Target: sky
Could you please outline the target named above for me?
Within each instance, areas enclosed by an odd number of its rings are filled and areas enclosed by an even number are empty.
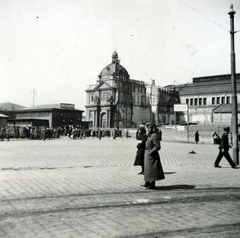
[[[111,63],[112,53],[116,50],[120,59],[120,64],[128,71],[131,79],[140,80],[150,83],[154,78],[156,85],[164,87],[165,85],[192,83],[192,78],[197,77],[231,73],[230,20],[228,13],[232,3],[235,13],[234,19],[235,35],[236,72],[239,73],[240,37],[240,0],[104,0],[0,0],[0,27],[1,31],[0,40],[0,103],[9,102],[28,107],[35,105],[58,103],[66,103],[75,104],[76,109],[85,110],[87,85],[95,84],[99,74],[105,66]]]

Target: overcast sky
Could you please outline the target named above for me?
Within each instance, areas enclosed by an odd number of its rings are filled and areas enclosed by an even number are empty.
[[[155,79],[157,85],[162,86],[173,84],[191,82],[193,77],[223,74],[230,74],[230,21],[228,13],[232,2],[235,12],[235,31],[239,31],[235,35],[236,70],[239,74],[240,51],[240,0],[111,0],[0,0],[0,27],[1,31],[0,40],[0,102],[10,102],[26,106],[33,106],[33,89],[36,89],[35,105],[55,103],[73,103],[77,109],[85,110],[86,96],[85,90],[88,85],[96,83],[97,77],[103,68],[111,62],[112,53],[116,50],[121,60],[121,65],[125,67],[130,75],[130,78],[150,82],[150,78]]]

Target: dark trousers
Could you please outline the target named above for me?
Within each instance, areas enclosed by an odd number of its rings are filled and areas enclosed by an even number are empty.
[[[231,158],[231,157],[228,152],[229,151],[224,151],[226,150],[222,151],[220,148],[219,153],[217,157],[214,164],[217,165],[219,165],[220,162],[223,156],[224,156],[232,167],[235,167],[236,166],[234,162]]]

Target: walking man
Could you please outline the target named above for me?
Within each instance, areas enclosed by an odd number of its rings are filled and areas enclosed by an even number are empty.
[[[228,127],[226,127],[222,129],[224,129],[224,133],[223,133],[219,147],[219,153],[215,161],[214,166],[214,167],[219,168],[221,168],[221,166],[219,166],[219,164],[223,156],[224,156],[232,167],[232,168],[236,168],[236,164],[234,162],[231,158],[231,157],[228,152],[231,147],[229,144],[228,139],[228,135],[230,131],[230,128]]]

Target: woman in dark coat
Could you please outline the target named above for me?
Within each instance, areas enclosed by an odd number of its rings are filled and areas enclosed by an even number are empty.
[[[138,141],[136,155],[135,160],[133,165],[135,166],[139,166],[140,165],[142,169],[140,173],[137,174],[144,174],[144,159],[145,145],[146,135],[146,131],[144,127],[140,127],[137,132],[136,137],[136,138]]]
[[[145,183],[144,186],[149,189],[155,189],[155,181],[159,180],[163,180],[165,178],[164,174],[160,160],[160,157],[158,151],[159,151],[161,147],[158,135],[155,132],[155,128],[154,124],[150,123],[148,124],[147,125],[147,135],[145,145],[144,166],[144,179]]]
[[[199,133],[200,132],[196,131],[195,135],[195,139],[196,145],[199,141]]]

